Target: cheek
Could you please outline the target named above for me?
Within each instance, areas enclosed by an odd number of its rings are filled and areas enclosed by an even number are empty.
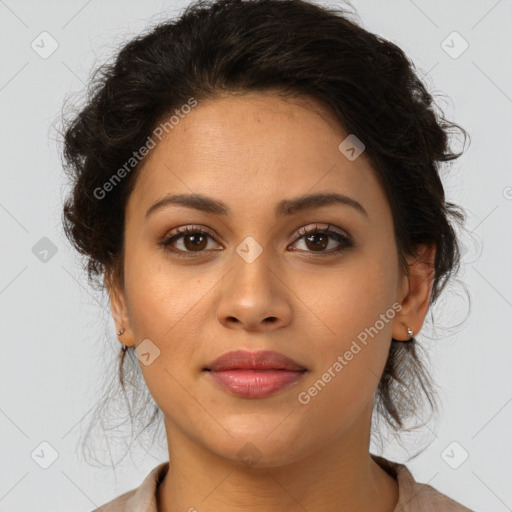
[[[192,266],[179,268],[179,273],[159,258],[145,258],[132,255],[126,262],[126,291],[130,314],[130,323],[135,339],[136,346],[148,338],[156,347],[155,351],[158,355],[149,365],[145,365],[141,359],[140,367],[150,392],[160,408],[170,407],[178,409],[187,405],[187,399],[179,383],[190,382],[191,361],[195,361],[199,364],[202,345],[208,338],[203,331],[209,321],[207,315],[211,313],[205,309],[208,299],[208,292],[214,289],[216,280],[212,275],[199,276]],[[173,400],[169,401],[169,396],[173,396]]]
[[[204,314],[201,305],[208,291],[215,283],[214,277],[206,273],[202,276],[198,276],[197,267],[189,266],[178,267],[167,262],[164,255],[159,250],[153,254],[141,251],[137,253],[133,253],[126,258],[126,287],[133,329],[139,339],[143,337],[153,337],[156,343],[165,345],[174,343],[188,333],[196,332],[201,323],[205,321]]]
[[[394,262],[376,256],[355,258],[342,267],[330,269],[330,279],[307,279],[307,304],[309,308],[307,314],[311,343],[314,347],[315,361],[314,373],[309,381],[311,402],[323,403],[327,407],[324,411],[327,416],[329,406],[339,407],[343,417],[349,418],[372,399],[387,359],[391,340],[392,323],[396,313],[392,306],[394,302],[397,274],[393,272]]]
[[[157,347],[156,356],[147,366],[141,357],[140,368],[149,391],[156,403],[167,417],[180,418],[185,410],[189,416],[201,417],[204,411],[189,397],[199,395],[194,387],[196,383],[190,377],[191,370],[190,361],[197,361],[202,343],[207,338],[201,330],[207,321],[205,307],[209,292],[215,284],[214,276],[199,277],[193,267],[181,267],[178,272],[161,257],[132,254],[126,258],[126,275],[125,282],[130,314],[130,324],[135,337],[135,346],[139,345],[142,341],[148,339]]]
[[[331,345],[338,349],[357,337],[361,333],[375,324],[378,319],[390,309],[394,301],[397,282],[397,273],[393,271],[394,263],[376,254],[371,256],[354,255],[338,266],[327,269],[317,269],[313,272],[298,273],[299,281],[294,285],[294,289],[306,291],[297,294],[301,300],[299,304],[304,304],[303,312],[314,331],[316,336],[324,346]],[[377,327],[384,338],[391,332],[391,321]],[[393,309],[387,316],[394,313]]]

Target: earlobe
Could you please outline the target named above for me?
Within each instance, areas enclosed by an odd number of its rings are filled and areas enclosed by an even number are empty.
[[[131,332],[129,318],[127,312],[124,295],[118,282],[112,273],[105,273],[104,281],[109,295],[110,307],[116,328],[116,334],[121,343],[126,346],[131,346],[134,344]]]
[[[406,281],[405,289],[408,290],[403,297],[401,304],[402,308],[396,318],[393,326],[392,337],[397,340],[406,341],[409,337],[407,329],[411,329],[416,334],[420,331],[429,308],[435,273],[434,265],[435,261],[435,246],[420,245],[417,249],[417,256],[409,260],[409,276],[405,277]]]

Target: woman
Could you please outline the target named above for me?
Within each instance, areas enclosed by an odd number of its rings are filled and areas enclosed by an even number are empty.
[[[300,0],[221,0],[192,4],[178,19],[164,23],[128,43],[96,79],[86,107],[67,125],[64,154],[74,186],[64,208],[65,231],[76,248],[87,256],[89,276],[104,280],[121,345],[120,378],[124,389],[124,363],[139,367],[164,424],[170,461],[155,467],[139,487],[116,498],[96,510],[122,512],[334,510],[385,512],[465,511],[469,509],[414,478],[407,467],[369,452],[372,419],[378,414],[399,432],[416,415],[421,399],[435,406],[428,374],[420,362],[416,338],[428,312],[459,263],[458,244],[451,221],[463,222],[464,212],[445,200],[438,164],[460,157],[448,147],[448,129],[456,126],[435,113],[433,101],[400,48],[359,27],[344,10],[332,10]]]

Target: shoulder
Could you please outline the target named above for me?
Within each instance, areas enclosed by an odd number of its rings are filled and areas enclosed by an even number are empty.
[[[156,495],[158,485],[167,472],[169,466],[169,462],[164,462],[153,468],[143,481],[140,486],[124,493],[110,501],[93,510],[92,512],[157,512]]]
[[[133,496],[138,489],[133,489],[129,491],[100,506],[100,507],[93,510],[92,512],[124,512],[128,510],[127,505],[129,501]]]
[[[397,479],[399,491],[399,499],[393,512],[473,512],[473,511],[427,484],[416,482],[412,474],[404,464],[397,463],[372,454],[372,458],[385,470]]]

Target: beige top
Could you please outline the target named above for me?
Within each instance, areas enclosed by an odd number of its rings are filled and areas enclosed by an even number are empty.
[[[398,481],[399,498],[397,504],[393,512],[474,512],[445,495],[439,492],[429,485],[416,482],[411,473],[405,465],[391,461],[371,453],[371,458]],[[169,466],[169,462],[164,462],[154,468],[146,477],[140,486],[121,495],[91,512],[158,512],[157,505],[157,489],[158,485],[165,475]]]

